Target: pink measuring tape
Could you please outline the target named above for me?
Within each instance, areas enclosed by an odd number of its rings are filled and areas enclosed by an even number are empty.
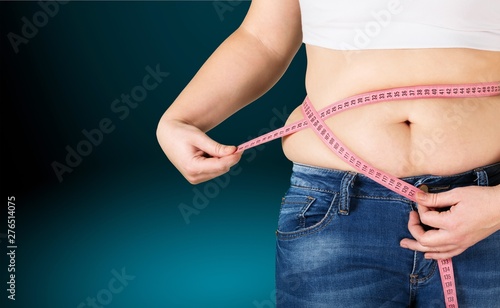
[[[452,85],[438,85],[403,87],[377,91],[352,96],[334,103],[316,112],[307,96],[302,105],[302,111],[304,119],[285,126],[244,143],[238,146],[237,153],[275,139],[280,138],[310,127],[329,149],[333,151],[336,155],[366,176],[385,187],[415,202],[416,194],[420,189],[397,178],[375,168],[364,161],[346,147],[333,133],[329,127],[325,124],[324,120],[338,113],[357,107],[380,102],[414,99],[437,98],[461,98],[494,96],[500,94],[500,82]],[[458,304],[452,262],[450,258],[445,260],[438,260],[438,264],[447,308],[458,308]]]

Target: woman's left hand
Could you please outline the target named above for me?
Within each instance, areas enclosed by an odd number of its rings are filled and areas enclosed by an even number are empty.
[[[425,252],[425,259],[447,259],[460,254],[468,248],[492,234],[500,229],[500,185],[492,187],[473,186],[458,188],[445,192],[436,194],[428,193],[417,193],[418,213],[414,211],[410,213],[410,217],[408,225],[409,230],[414,239],[402,239],[400,245],[405,248]],[[424,230],[423,224],[433,228]],[[443,212],[438,210],[447,207],[451,207]]]

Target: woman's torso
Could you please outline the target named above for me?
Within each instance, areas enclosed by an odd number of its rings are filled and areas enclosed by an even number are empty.
[[[483,98],[463,99],[427,99],[384,102],[353,109],[331,117],[326,122],[341,141],[356,154],[377,168],[399,177],[424,174],[449,175],[500,161],[500,96]],[[500,52],[482,51],[471,49],[415,49],[342,51],[307,45],[308,64],[306,76],[306,90],[311,101],[317,110],[345,97],[365,92],[403,86],[441,84],[455,84],[500,81]],[[283,149],[287,158],[295,162],[342,170],[355,170],[341,160],[322,143],[310,128],[283,138]],[[287,124],[303,118],[298,107],[290,116]]]

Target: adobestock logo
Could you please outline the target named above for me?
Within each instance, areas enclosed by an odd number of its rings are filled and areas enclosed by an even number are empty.
[[[113,132],[116,128],[115,121],[108,117],[104,117],[98,123],[97,128],[89,129],[84,129],[80,132],[84,137],[73,146],[69,145],[65,147],[66,153],[64,162],[54,161],[50,164],[59,182],[63,182],[63,176],[67,173],[71,173],[83,162],[83,158],[90,156],[95,148],[101,145],[106,136]],[[110,110],[112,114],[122,121],[126,120],[132,111],[141,105],[138,104],[147,99],[148,92],[155,90],[170,73],[161,71],[159,63],[154,69],[148,65],[144,68],[147,73],[142,79],[142,83],[132,88],[128,94],[122,93],[119,99],[113,100],[110,105]]]
[[[386,7],[378,11],[369,12],[373,20],[365,23],[363,27],[354,29],[356,30],[351,42],[341,42],[341,48],[344,52],[345,57],[349,59],[352,54],[368,47],[372,41],[374,39],[380,35],[384,29],[390,25],[394,16],[399,14],[404,10],[400,0],[392,0],[388,2]]]
[[[28,44],[30,39],[32,39],[38,34],[39,30],[47,25],[50,19],[54,17],[58,14],[60,9],[60,5],[66,4],[70,1],[38,1],[38,5],[42,8],[33,14],[31,20],[24,16],[20,19],[23,23],[21,30],[21,35],[11,32],[7,33],[7,37],[15,53],[18,54],[19,52],[19,46],[22,44]]]
[[[236,7],[240,5],[244,0],[227,0],[223,1],[221,0],[217,0],[212,2],[212,4],[221,22],[225,20],[224,14],[227,12],[233,12],[235,8]]]
[[[81,302],[77,307],[78,308],[92,307],[93,308],[102,308],[111,304],[115,295],[119,294],[128,286],[130,281],[132,281],[137,277],[125,274],[126,269],[122,268],[120,273],[115,269],[111,270],[111,274],[114,276],[108,281],[107,287],[102,289],[98,291],[96,297],[87,297],[85,302]]]

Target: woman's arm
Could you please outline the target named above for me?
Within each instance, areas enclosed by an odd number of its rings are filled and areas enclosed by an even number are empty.
[[[233,154],[235,147],[225,147],[208,138],[204,133],[214,127],[234,113],[259,97],[271,88],[284,73],[300,46],[302,37],[301,33],[300,12],[297,0],[253,0],[245,19],[239,28],[218,47],[164,114],[158,124],[157,135],[160,144],[166,155],[185,177],[192,183],[198,183],[215,177],[225,172],[239,160],[240,155]]]

